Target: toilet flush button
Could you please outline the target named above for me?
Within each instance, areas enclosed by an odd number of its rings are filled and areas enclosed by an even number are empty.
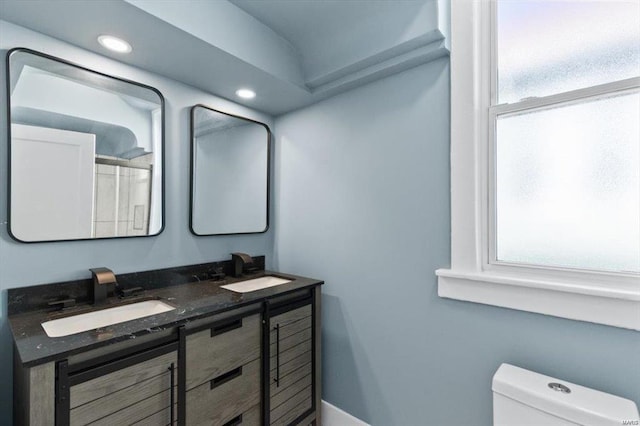
[[[553,382],[549,383],[548,382],[548,387],[556,391],[567,394],[571,393],[571,389],[566,386],[560,383]]]

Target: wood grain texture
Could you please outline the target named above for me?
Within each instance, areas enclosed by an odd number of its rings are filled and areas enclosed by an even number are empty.
[[[31,426],[38,426],[53,425],[55,418],[55,364],[53,362],[40,365],[28,369],[29,385],[29,415],[28,424]]]
[[[271,420],[270,424],[272,425],[283,426],[288,425],[299,416],[311,408],[311,396],[312,398],[311,386],[308,386],[288,400],[277,407],[271,410],[270,416]]]
[[[260,408],[260,404],[257,404],[249,409],[243,414],[241,426],[261,426],[262,422],[261,412]]]
[[[242,319],[242,327],[212,337],[209,329],[204,330],[187,336],[186,347],[186,389],[190,390],[226,372],[260,358],[261,329],[261,317],[259,313]]]
[[[283,351],[281,350],[279,358],[280,368],[280,372],[281,376],[283,373],[282,369],[284,365],[298,357],[303,354],[308,352],[308,363],[311,359],[311,354],[312,344],[310,340],[307,340],[302,343],[297,345],[290,349]],[[272,354],[270,361],[270,370],[276,370],[278,360],[274,351],[270,354]]]
[[[152,377],[158,376],[166,372],[171,363],[177,364],[177,352],[171,352],[157,357],[96,378],[74,386],[70,387],[70,408],[74,408],[110,394],[143,381]]]
[[[275,425],[288,425],[313,407],[312,389],[315,371],[312,371],[313,343],[317,328],[313,328],[312,315],[317,313],[312,311],[312,305],[306,305],[274,317],[270,319],[270,402],[270,424]],[[278,364],[279,362],[279,387],[275,382]],[[279,328],[277,334],[273,328],[278,324]],[[279,349],[279,356],[275,355]]]
[[[286,338],[305,329],[312,327],[312,320],[311,316],[304,318],[287,324],[281,327],[279,334],[281,339]],[[277,335],[275,329],[271,327],[270,336],[270,341],[274,343]]]
[[[171,426],[170,419],[170,413],[171,415],[170,407],[168,407],[156,413],[137,422],[133,423],[134,426]],[[177,404],[174,404],[174,425],[177,420]]]
[[[275,340],[277,339],[272,340],[270,346],[270,353],[275,354],[278,347],[281,353],[281,354],[286,351],[298,345],[307,341],[310,342],[313,337],[313,331],[310,327],[295,334],[291,334],[287,337],[280,336],[279,343],[279,347]],[[283,330],[287,329],[286,325]]]
[[[304,318],[312,316],[312,308],[311,304],[309,304],[273,317],[270,320],[270,328],[273,329],[278,323],[282,327]]]
[[[161,393],[133,404],[119,411],[115,412],[92,423],[91,426],[101,426],[130,425],[146,418],[170,406],[170,394],[168,389]]]
[[[186,422],[188,426],[221,425],[248,410],[252,407],[260,403],[261,391],[260,369],[261,363],[258,358],[243,366],[242,375],[241,375],[210,390],[209,381],[187,392],[187,404],[186,408],[187,416]]]
[[[285,387],[281,386],[282,391],[277,394],[271,396],[271,411],[277,409],[280,405],[284,403],[290,399],[294,396],[301,392],[306,388],[312,386],[312,375],[310,374],[297,381],[289,384]]]
[[[84,425],[105,417],[125,408],[133,403],[138,402],[151,397],[169,389],[171,382],[171,378],[169,370],[157,376],[144,380],[133,385],[119,390],[105,396],[72,409],[70,413],[71,425]],[[175,395],[177,401],[177,387],[174,387]]]
[[[302,366],[286,374],[281,373],[280,382],[280,387],[273,381],[271,382],[270,389],[270,395],[272,398],[274,397],[289,386],[308,375],[312,375],[312,365],[310,361]]]

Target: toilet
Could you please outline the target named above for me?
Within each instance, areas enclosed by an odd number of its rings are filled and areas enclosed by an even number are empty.
[[[502,364],[494,375],[492,384],[493,398],[493,426],[607,426],[640,425],[638,410],[636,405],[633,401],[540,374],[507,364]]]

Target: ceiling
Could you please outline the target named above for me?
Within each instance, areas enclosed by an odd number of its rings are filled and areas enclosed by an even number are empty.
[[[322,0],[226,0],[210,1],[188,0],[96,0],[85,2],[70,0],[1,0],[0,18],[115,59],[191,85],[203,90],[273,115],[279,115],[380,78],[447,55],[444,15],[438,0],[364,0],[354,1]],[[96,41],[97,36],[105,33],[126,38],[134,47],[132,54],[121,56],[105,51]],[[236,99],[235,90],[240,87],[252,87],[259,95],[248,101]]]

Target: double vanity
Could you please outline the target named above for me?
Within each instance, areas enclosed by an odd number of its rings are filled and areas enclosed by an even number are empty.
[[[320,280],[264,271],[264,256],[253,258],[252,268],[237,271],[237,262],[226,261],[118,275],[115,283],[99,284],[95,278],[14,289],[8,291],[9,318],[14,338],[14,422],[23,425],[111,425],[115,424],[156,425],[319,425],[320,389]],[[105,301],[95,304],[96,288],[102,285],[109,289]]]
[[[105,267],[91,269],[92,278],[8,290],[8,310],[14,341],[14,423],[20,425],[264,425],[320,425],[320,280],[264,271],[264,258],[234,252],[231,260],[117,275]],[[165,99],[157,89],[26,48],[18,47],[8,50],[9,164],[8,233],[18,243],[44,243],[156,236],[164,230]],[[268,232],[271,165],[271,132],[267,124],[199,104],[192,106],[190,128],[191,163],[189,228],[196,238]]]

